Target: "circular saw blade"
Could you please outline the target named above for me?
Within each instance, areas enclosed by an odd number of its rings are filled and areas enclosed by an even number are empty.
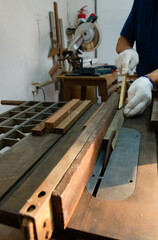
[[[98,26],[94,23],[86,22],[87,23],[82,23],[77,29],[75,33],[75,36],[80,35],[82,35],[82,33],[87,31],[90,35],[88,41],[86,37],[84,39],[80,47],[81,50],[87,52],[93,51],[94,50],[99,47],[99,46],[101,42],[101,31]],[[91,35],[90,33],[91,31]]]
[[[82,51],[89,52],[94,50],[99,47],[99,46],[101,42],[101,32],[97,25],[93,23],[94,37],[91,41],[87,43],[85,42],[82,43],[81,46]]]

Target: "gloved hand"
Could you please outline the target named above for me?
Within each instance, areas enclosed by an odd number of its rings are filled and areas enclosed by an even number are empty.
[[[128,91],[128,102],[124,109],[124,114],[126,117],[130,117],[141,114],[151,102],[152,97],[152,93],[153,85],[148,78],[147,78],[143,76],[135,80],[131,85]]]
[[[126,75],[129,69],[130,70],[132,71],[136,65],[137,65],[139,61],[139,57],[137,52],[133,49],[128,49],[126,50],[125,50],[119,54],[117,58],[115,60],[115,64],[121,74],[122,75]]]

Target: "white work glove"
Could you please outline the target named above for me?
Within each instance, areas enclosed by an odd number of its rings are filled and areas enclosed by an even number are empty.
[[[125,50],[119,54],[117,58],[115,60],[115,64],[121,74],[122,75],[126,75],[130,69],[131,72],[132,71],[136,65],[137,65],[139,61],[139,57],[137,52],[133,49],[129,49]]]
[[[133,116],[141,114],[151,102],[152,97],[152,93],[153,85],[148,78],[143,76],[144,77],[140,77],[133,82],[130,87],[128,91],[128,102],[124,109],[124,115],[127,117],[133,117]]]

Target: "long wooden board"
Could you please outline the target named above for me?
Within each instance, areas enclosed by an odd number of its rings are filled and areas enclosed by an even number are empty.
[[[57,228],[62,229],[66,227],[78,202],[85,187],[87,183],[91,173],[95,165],[102,140],[114,116],[117,109],[118,100],[118,96],[116,94],[114,99],[114,96],[103,105],[91,121],[85,130],[86,130],[92,121],[96,126],[95,130],[86,143],[79,154],[77,156],[75,160],[69,170],[68,170],[60,183],[53,193],[52,197],[53,205],[53,209],[55,225]],[[102,116],[96,125],[95,120],[102,115]],[[111,107],[111,103],[114,105]]]

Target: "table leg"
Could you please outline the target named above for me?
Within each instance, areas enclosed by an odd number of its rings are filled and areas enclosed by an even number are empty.
[[[81,86],[81,100],[85,100],[86,98],[86,96],[87,86]]]
[[[108,97],[107,87],[107,83],[105,82],[104,82],[98,86],[99,94],[101,96],[101,100],[102,102],[106,102],[106,101]]]
[[[63,82],[62,91],[62,101],[67,101],[71,100],[71,86],[70,85],[65,83],[66,82]]]

